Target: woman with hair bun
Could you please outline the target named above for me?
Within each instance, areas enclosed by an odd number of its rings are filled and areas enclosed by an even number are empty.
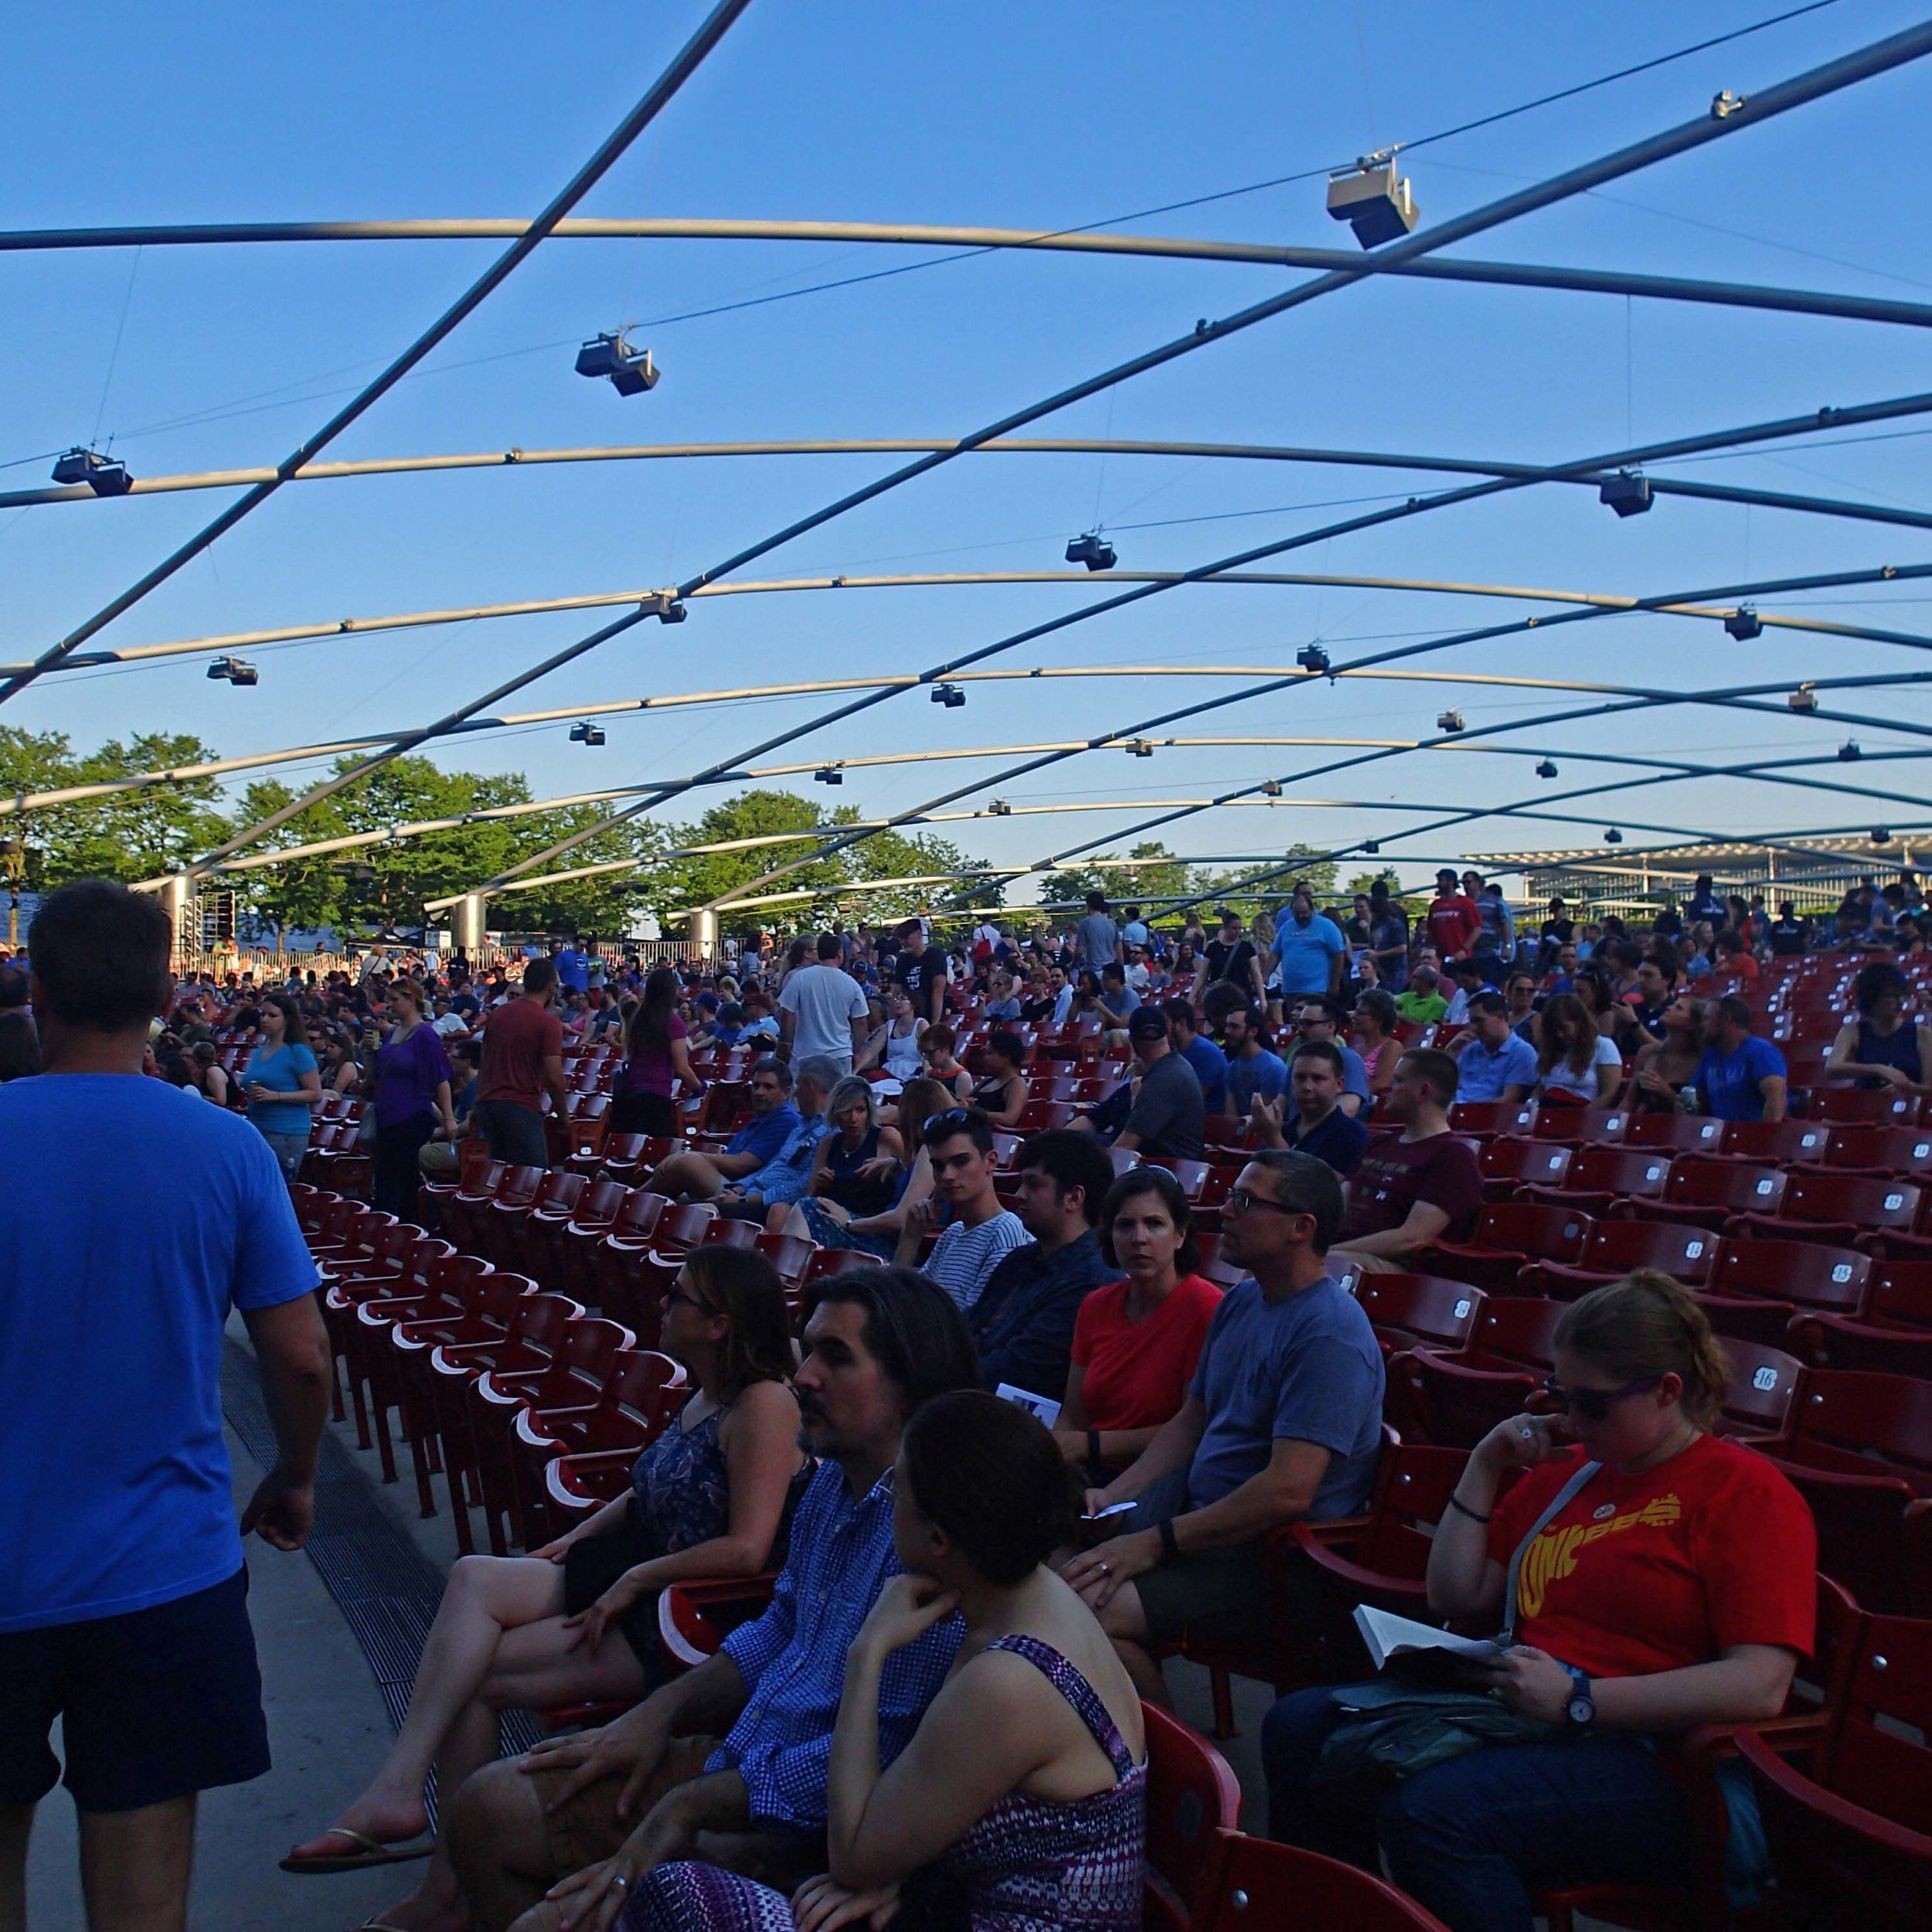
[[[1493,1429],[1474,1451],[1430,1545],[1427,1583],[1432,1612],[1505,1632],[1495,1658],[1466,1666],[1469,1686],[1504,1707],[1447,1747],[1408,1760],[1393,1738],[1365,1744],[1346,1691],[1301,1692],[1276,1705],[1264,1729],[1273,1836],[1369,1866],[1383,1852],[1397,1883],[1456,1932],[1531,1932],[1532,1893],[1549,1887],[1621,1883],[1689,1889],[1693,1866],[1690,1804],[1669,1766],[1669,1743],[1696,1726],[1766,1720],[1781,1711],[1796,1667],[1814,1643],[1817,1539],[1808,1506],[1770,1461],[1711,1432],[1725,1396],[1727,1360],[1696,1298],[1669,1277],[1645,1270],[1592,1291],[1566,1309],[1553,1338],[1558,1417],[1519,1414]]]
[[[893,1533],[901,1572],[883,1590],[849,1653],[828,1775],[829,1872],[802,1884],[791,1898],[715,1866],[692,1862],[662,1865],[638,1883],[621,1923],[624,1932],[815,1932],[839,1926],[970,1927],[976,1932],[1137,1932],[1141,1923],[1146,1750],[1141,1706],[1131,1681],[1096,1619],[1046,1562],[1071,1536],[1080,1503],[1077,1485],[1046,1430],[1028,1411],[977,1390],[934,1396],[906,1423],[895,1471]],[[879,1761],[879,1678],[887,1657],[955,1611],[966,1624],[957,1660],[905,1750],[882,1771]]]

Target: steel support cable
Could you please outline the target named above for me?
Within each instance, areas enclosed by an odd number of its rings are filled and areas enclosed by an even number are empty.
[[[1781,784],[1895,804],[1923,806],[1923,798],[1838,781],[1829,783],[1781,775],[1787,768],[1839,763],[1835,757],[1757,761],[1748,766],[1723,767],[1546,747],[1468,746],[1449,741],[1427,745],[1415,740],[1233,738],[1162,740],[1170,748],[1375,746],[1399,750],[1437,750],[1521,758],[1543,757],[1653,769],[1680,777],[1748,775]],[[607,801],[641,788],[634,787],[532,800],[352,833],[231,859],[213,869],[213,876],[255,869],[488,823],[529,817]],[[1057,815],[1063,812],[1213,807],[1216,801],[1200,800],[1083,801],[1015,806],[996,815],[982,808],[954,813],[936,811],[901,823],[923,825],[986,821],[995,818]],[[607,862],[581,876],[659,864],[670,859],[801,842],[809,831],[767,834],[653,853],[648,859]],[[1228,805],[1273,808],[1380,809],[1359,801],[1241,797],[1224,801]],[[736,782],[801,774],[815,767],[808,763],[734,773],[716,782]],[[855,761],[872,768],[930,762],[933,753],[906,753]],[[1932,757],[1932,750],[1872,753],[1863,763]],[[985,757],[1029,748],[1015,747],[937,754],[947,757]],[[886,829],[890,821],[859,821],[869,829]],[[1403,805],[1395,809],[1437,809],[1440,808]]]
[[[471,621],[636,604],[655,593],[634,590],[495,604],[452,607],[227,633],[77,654],[49,675],[188,655]],[[1613,594],[1359,574],[1243,572],[1193,573],[1116,571],[1107,573],[1111,583],[1366,589],[1628,607],[1633,600]],[[707,597],[879,589],[983,587],[1044,583],[1090,585],[1094,580],[1084,570],[894,575],[741,581],[713,586],[696,595]],[[682,703],[876,689],[912,689],[923,681],[920,673],[898,673],[874,677],[803,681],[724,690],[707,695],[672,694],[616,703],[613,709],[657,709]],[[1765,628],[1785,628],[1921,648],[1932,648],[1932,637],[1762,611],[1757,614]],[[957,682],[1076,675],[1075,672],[1042,666],[1024,670],[957,671],[948,674]],[[1686,605],[1664,607],[1658,614],[1719,621],[1735,614],[1729,609]],[[576,708],[566,706],[517,717],[577,715]],[[491,729],[487,722],[471,719],[462,729]],[[0,663],[0,678],[16,668]],[[385,742],[379,733],[363,743]],[[1141,668],[1120,667],[1124,675]]]
[[[751,0],[717,0],[709,14],[641,100],[525,232],[424,332],[318,430],[277,464],[272,477],[257,484],[144,576],[41,655],[31,669],[0,682],[2,705],[140,601],[254,511],[435,349],[532,253],[575,205],[598,182],[678,92],[750,4]]]
[[[1784,707],[1755,701],[1763,693],[1784,689],[1782,685],[1764,685],[1696,694],[1656,691],[1638,693],[1633,699],[1481,727],[1478,733],[1458,734],[1461,739],[1597,719],[1686,703],[1716,706],[1776,716],[1789,716]],[[1097,844],[1141,835],[1196,815],[1201,809],[1215,809],[1259,790],[1258,784],[1224,794],[1207,806],[1185,808],[1110,833],[1034,862],[1034,869],[1049,869]],[[1821,708],[1815,715],[1821,722],[1852,723],[1932,739],[1932,727]],[[1379,752],[1359,758],[1342,760],[1284,777],[1279,782],[1303,783],[1401,753]],[[1819,682],[1830,689],[1869,688],[1876,684],[1921,684],[1932,682],[1932,674],[1906,674],[1889,679],[1854,678]],[[1545,802],[1592,795],[1604,791],[1671,781],[1667,778],[1650,777],[1545,795]],[[1447,740],[1423,740],[1416,749],[1433,749]],[[1485,807],[1466,816],[1481,816]],[[1464,822],[1454,818],[1444,825]]]
[[[983,444],[1086,398],[1338,289],[1504,223],[1733,134],[1932,53],[1932,22],[1924,22],[1759,93],[1723,116],[1708,114],[1415,234],[1216,322],[1203,319],[1192,335],[1170,342],[973,433],[954,451],[929,454],[760,539],[676,587],[680,597]],[[642,608],[543,661],[398,746],[368,760],[235,835],[185,869],[191,876],[394,757],[454,728],[465,719],[597,648],[652,614]],[[845,716],[885,699],[876,693],[845,707]],[[641,804],[626,811],[627,818],[649,808]],[[727,764],[760,753],[739,753]]]
[[[642,447],[613,450],[541,451],[383,459],[325,465],[283,480],[295,481],[499,467],[536,467],[561,462],[679,459],[719,455],[846,454],[860,449],[947,451],[957,446],[941,439],[903,439],[856,446],[820,443]],[[1352,463],[1352,466],[1440,471],[1541,480],[1534,466],[1451,459],[1325,452],[1297,454],[1223,446],[1002,438],[962,454],[1130,454]],[[1652,493],[1919,528],[1932,528],[1932,513],[1880,504],[1655,476],[1650,479]],[[228,487],[274,479],[271,470],[250,469],[138,479],[123,497],[100,497],[84,483],[0,492],[0,510],[67,502],[117,503],[131,495]],[[1604,480],[1600,475],[1580,474],[1546,479],[1594,489]],[[1261,510],[1224,513],[1230,516],[1274,513]]]

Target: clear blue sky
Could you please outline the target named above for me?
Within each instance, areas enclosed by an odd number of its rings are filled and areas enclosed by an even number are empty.
[[[1558,88],[1779,10],[1773,0],[1594,9],[1510,4],[955,8],[760,0],[580,213],[1066,226],[1328,163]],[[5,226],[535,213],[625,111],[702,15],[699,5],[145,6],[83,3],[0,13]],[[549,245],[331,456],[670,440],[956,434],[1295,279],[1264,267],[1007,254],[644,333],[665,372],[655,393],[631,402],[572,374],[570,342],[600,328],[922,258],[918,251],[764,243],[562,241]],[[1066,412],[1030,433],[1306,444],[1553,462],[1641,440],[1932,388],[1920,331],[1611,298],[1387,280],[1343,291]],[[0,463],[108,434],[139,474],[272,461],[437,312],[502,244],[434,242],[0,255]],[[290,488],[100,640],[127,644],[344,616],[605,590],[676,580],[886,467],[878,457],[590,466],[366,479]],[[1461,253],[1932,299],[1923,63],[1463,247]],[[1346,513],[1314,507],[1147,529],[1118,526],[1426,488],[1413,473],[1135,458],[970,458],[801,540],[749,574],[1051,568],[1098,510],[1128,567],[1179,568]],[[1586,491],[1548,488],[1334,542],[1284,567],[1645,593],[1932,557],[1916,532],[1675,500],[1621,524]],[[209,684],[199,658],[139,672],[52,677],[5,708],[4,721],[97,738],[155,726],[195,730],[228,755],[429,719],[592,625],[563,614],[260,651],[258,690]],[[1051,586],[716,600],[675,631],[648,624],[513,702],[521,709],[696,688],[923,667],[1099,594]],[[1701,112],[1719,87],[1746,94],[1911,23],[1915,7],[1846,0],[1808,19],[1419,153],[1408,165],[1426,224]],[[1496,619],[1493,603],[1379,591],[1187,589],[1016,652],[1015,664],[1284,663],[1315,636],[1337,656]],[[9,658],[38,651],[206,520],[223,498],[207,492],[0,514],[0,617]],[[1896,647],[1765,637],[1747,647],[1680,621],[1638,617],[1444,654],[1444,668],[1689,686],[1910,668]],[[1083,736],[1226,686],[1126,677],[979,689],[962,711],[908,697],[799,746],[797,757]],[[682,773],[814,713],[792,701],[612,720],[601,751],[570,747],[564,728],[461,741],[449,761],[525,773],[539,793]],[[1453,700],[1475,726],[1550,707],[1535,694],[1355,682],[1231,707],[1190,732],[1409,736]],[[1184,796],[1318,763],[1315,752],[1173,751],[1145,762],[1098,753],[1004,789],[1012,803]],[[1931,509],[1923,434],[1682,468],[1677,474]],[[1844,727],[1682,709],[1520,741],[1668,756],[1831,750]],[[1707,781],[1663,786],[1602,813],[1739,834],[1913,817],[1819,794]],[[1438,753],[1313,783],[1315,798],[1472,803],[1534,791],[1526,763]],[[1336,247],[1348,240],[1314,181],[1130,225],[1143,230]],[[1206,815],[1168,835],[1185,854],[1233,854],[1363,836],[1362,813],[1328,809]],[[977,825],[960,842],[1002,862],[1128,821],[1104,813]],[[837,796],[872,813],[906,808],[980,769],[952,764],[856,775]],[[1932,589],[1909,585],[1786,603],[1932,633]],[[1589,832],[1488,821],[1455,835],[1457,849],[1580,843]],[[1847,707],[1932,723],[1924,696],[1904,692]],[[1855,774],[1917,794],[1919,764]],[[1863,729],[1867,752],[1928,741]],[[38,461],[0,471],[0,488],[38,481]]]

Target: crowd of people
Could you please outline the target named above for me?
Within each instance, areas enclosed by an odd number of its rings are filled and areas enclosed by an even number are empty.
[[[1469,1234],[1483,1195],[1458,1101],[1693,1110],[1736,1121],[1783,1117],[1787,1069],[1733,989],[1794,944],[1857,954],[1857,1008],[1831,1049],[1830,1079],[1932,1092],[1932,1040],[1893,958],[1923,949],[1915,880],[1852,893],[1827,929],[1697,886],[1641,927],[1551,905],[1532,934],[1492,881],[1447,871],[1414,919],[1386,883],[1329,914],[1300,886],[1277,918],[1163,930],[1097,894],[1067,931],[985,918],[944,945],[923,918],[662,964],[563,944],[501,961],[379,954],[331,971],[169,978],[168,924],[156,902],[93,881],[53,894],[1,983],[0,1158],[15,1197],[0,1227],[5,1396],[22,1440],[77,1445],[60,1484],[17,1485],[0,1512],[16,1563],[0,1586],[0,1924],[15,1904],[34,1805],[63,1774],[76,1800],[92,1922],[168,1932],[182,1924],[197,1792],[260,1774],[267,1743],[220,1420],[219,1336],[231,1307],[247,1322],[280,1451],[240,1525],[289,1549],[305,1539],[332,1368],[289,1192],[328,1095],[357,1100],[376,1205],[407,1220],[473,1139],[501,1162],[544,1166],[576,1044],[612,1048],[610,1131],[676,1137],[717,1053],[740,1050],[745,1115],[721,1146],[678,1146],[655,1165],[651,1190],[876,1262],[813,1281],[795,1330],[773,1264],[754,1248],[696,1248],[664,1299],[661,1340],[690,1392],[618,1499],[546,1548],[458,1562],[423,1649],[406,1723],[359,1798],[283,1861],[304,1876],[427,1858],[418,1885],[376,1922],[400,1932],[708,1932],[856,1924],[1122,1932],[1140,1923],[1147,1741],[1141,1706],[1168,1702],[1161,1658],[1183,1638],[1254,1641],[1284,1610],[1263,1556],[1276,1532],[1359,1514],[1385,1450],[1383,1352],[1350,1284]],[[1393,1875],[1456,1932],[1529,1932],[1533,1893],[1553,1883],[1688,1883],[1692,1831],[1668,1744],[1695,1726],[1774,1716],[1811,1645],[1815,1541],[1806,1506],[1766,1460],[1713,1434],[1726,1371],[1703,1311],[1673,1281],[1641,1272],[1582,1297],[1557,1326],[1550,1412],[1502,1423],[1472,1455],[1428,1558],[1431,1608],[1502,1635],[1492,1656],[1425,1692],[1390,1678],[1284,1699],[1264,1740],[1274,1835]],[[776,1569],[771,1604],[688,1672],[664,1655],[656,1603],[671,1584]],[[1025,1073],[1037,1036],[1067,1028],[1125,1053],[1111,1090],[1038,1118]],[[1200,1160],[1212,1139],[1242,1152],[1209,1280],[1176,1163]],[[625,1704],[616,1720],[499,1759],[502,1709]],[[994,1029],[964,1064],[956,1019],[969,1005]],[[442,1824],[426,1842],[432,1767]]]

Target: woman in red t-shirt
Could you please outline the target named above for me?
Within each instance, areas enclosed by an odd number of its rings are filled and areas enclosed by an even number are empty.
[[[1197,1274],[1200,1264],[1185,1196],[1172,1174],[1162,1167],[1134,1168],[1115,1182],[1104,1206],[1098,1230],[1104,1257],[1126,1271],[1123,1280],[1089,1293],[1077,1315],[1066,1393],[1058,1419],[1056,1436],[1069,1461],[1085,1467],[1097,1485],[1132,1462],[1182,1404],[1222,1290]]]
[[[1345,1692],[1303,1692],[1277,1705],[1264,1730],[1274,1836],[1372,1864],[1379,1844],[1398,1883],[1457,1932],[1530,1932],[1532,1893],[1553,1886],[1623,1884],[1689,1887],[1693,1855],[1689,1803],[1657,1746],[1698,1726],[1766,1720],[1781,1711],[1796,1665],[1814,1642],[1816,1537],[1807,1505],[1767,1459],[1710,1433],[1726,1389],[1726,1360],[1696,1300],[1668,1277],[1642,1270],[1587,1295],[1565,1311],[1553,1336],[1556,1395],[1566,1419],[1519,1415],[1493,1429],[1474,1451],[1430,1546],[1427,1583],[1434,1612],[1488,1628],[1513,1624],[1513,1647],[1468,1668],[1471,1681],[1527,1723],[1519,1736],[1472,1747],[1388,1788],[1321,1780],[1321,1747],[1346,1716]],[[1566,1485],[1590,1464],[1594,1471],[1551,1514]],[[1500,1502],[1498,1492],[1512,1471],[1523,1474]],[[1505,1602],[1515,1560],[1513,1616]]]

